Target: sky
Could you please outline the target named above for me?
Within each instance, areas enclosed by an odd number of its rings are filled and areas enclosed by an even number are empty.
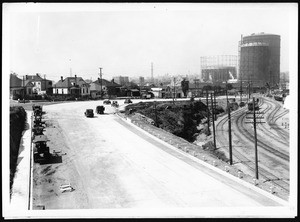
[[[298,9],[296,4],[241,4],[237,3],[227,4],[201,4],[197,3],[183,4],[178,3],[172,4],[135,4],[131,3],[109,4],[100,3],[70,4],[53,4],[49,3],[41,4],[11,4],[4,5],[5,32],[7,43],[9,71],[14,72],[21,76],[39,73],[54,81],[58,81],[61,76],[65,77],[77,75],[86,79],[96,79],[99,75],[99,68],[102,68],[103,78],[110,79],[118,75],[133,77],[144,76],[151,77],[151,63],[153,63],[153,77],[167,74],[176,75],[200,74],[200,56],[229,55],[238,55],[238,41],[244,36],[262,32],[281,36],[281,71],[290,71],[289,59],[291,46],[290,39],[294,33],[291,24]]]

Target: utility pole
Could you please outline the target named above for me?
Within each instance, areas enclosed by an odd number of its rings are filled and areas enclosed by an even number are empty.
[[[155,126],[158,127],[158,121],[157,114],[156,103],[156,99],[154,102],[155,118]]]
[[[100,69],[100,74],[99,72],[100,78],[100,94],[102,100],[102,95],[103,97],[102,92],[102,68],[98,68]]]
[[[240,92],[240,102],[242,102],[242,92],[243,94],[242,85],[242,81],[241,79]]]
[[[229,104],[228,98],[227,85],[227,81],[226,84],[226,92],[225,90],[226,94],[227,105],[228,117],[228,128],[229,144],[229,151],[230,161],[230,165],[234,164],[233,163],[232,156],[232,142],[231,127],[231,108]]]
[[[207,123],[208,131],[208,135],[210,135],[210,113],[209,109],[208,96],[208,91],[206,88],[206,98],[207,112]]]
[[[213,100],[214,106],[214,110],[216,110],[216,102],[217,104],[216,99],[216,92],[214,88],[214,102]],[[217,120],[217,115],[215,111],[214,114],[214,119]]]
[[[258,172],[258,158],[257,141],[257,137],[256,124],[262,123],[266,123],[265,122],[259,121],[256,120],[258,119],[262,119],[265,117],[261,116],[256,116],[256,114],[263,114],[263,112],[256,112],[255,109],[256,105],[254,105],[258,102],[256,102],[254,96],[253,99],[253,107],[252,105],[253,116],[247,117],[245,118],[248,119],[253,119],[253,122],[245,122],[248,123],[252,123],[253,125],[254,131],[254,135],[255,143],[254,141],[255,155],[255,169],[256,179],[260,178],[259,177]],[[252,114],[252,112],[247,112],[247,114]]]
[[[25,78],[23,75],[23,100],[25,104],[25,93],[26,89],[25,84]]]
[[[196,90],[195,96],[196,95],[195,97],[200,97],[199,88],[199,79],[196,79],[195,77],[194,82]]]
[[[255,163],[256,175],[256,179],[258,179],[258,159],[257,144],[257,139],[256,124],[255,106],[255,99],[253,96],[253,118],[254,130],[255,146]]]
[[[44,84],[44,88],[46,92],[47,95],[47,86],[46,79],[46,75],[44,73],[44,82],[43,80]]]
[[[214,147],[216,150],[216,143],[215,134],[215,130],[214,115],[214,111],[213,100],[213,96],[211,92],[211,100],[212,114],[212,119],[213,129],[213,133]]]
[[[173,94],[173,104],[175,104],[174,98],[175,96],[175,76],[173,79],[174,83]]]

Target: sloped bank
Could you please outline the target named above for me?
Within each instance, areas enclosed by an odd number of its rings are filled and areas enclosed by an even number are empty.
[[[19,150],[20,142],[22,135],[24,128],[25,130],[26,113],[25,109],[23,107],[19,106],[13,106],[15,107],[10,107],[10,190],[11,190],[16,169]]]
[[[202,142],[204,142],[202,148],[206,150],[218,158],[226,162],[230,161],[222,151],[216,149],[212,146],[211,137],[207,127],[207,106],[200,101],[176,101],[176,103],[170,102],[162,101],[160,102],[141,102],[134,104],[127,105],[125,109],[125,114],[133,119],[138,121],[140,120],[145,121],[176,136],[181,138],[190,143],[194,143],[200,136],[207,138]],[[220,114],[224,111],[222,107],[218,106],[216,109],[216,114]],[[199,150],[202,147],[198,147]]]

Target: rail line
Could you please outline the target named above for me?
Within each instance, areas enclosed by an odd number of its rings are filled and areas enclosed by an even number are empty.
[[[266,166],[262,164],[260,166],[259,175],[267,181],[273,181],[274,184],[284,190],[288,192],[289,192],[289,182],[286,181],[289,179],[281,178],[281,177],[270,172],[270,169]],[[255,168],[254,161],[250,159],[243,154],[234,146],[233,147],[233,156],[240,161],[253,172],[255,172]],[[228,140],[226,134],[225,136],[225,131],[224,126],[228,120],[225,116],[220,120],[219,120],[216,126],[218,134],[220,132],[221,135],[217,137],[217,141],[221,144],[228,144]],[[232,117],[239,117],[243,116],[243,113],[245,113],[246,108],[242,108],[242,109],[236,111],[232,113]],[[239,139],[240,140],[242,140],[242,138],[236,135]]]
[[[258,137],[257,145],[275,156],[286,161],[289,161],[289,155],[282,151],[280,151],[262,140],[264,139],[260,137],[259,139]],[[237,127],[240,131],[249,141],[254,142],[254,139],[253,130],[249,128],[244,128],[244,123],[246,118],[246,114],[244,113],[236,118],[234,123],[235,123]],[[258,135],[259,137],[259,134]]]
[[[289,111],[285,111],[284,114],[280,114],[275,117],[275,121],[274,118],[269,117],[265,118],[267,124],[259,124],[258,123],[257,128],[262,131],[270,137],[277,142],[281,144],[280,148],[281,147],[285,147],[284,150],[288,150],[287,149],[289,145],[288,138],[287,140],[288,135],[284,130],[279,127],[271,127],[272,130],[272,128],[277,131],[276,132],[270,131],[270,130],[269,126],[273,123],[270,124],[270,121],[274,122],[273,125],[275,125],[276,120],[280,118],[280,116],[284,115],[285,113]],[[265,109],[261,110],[266,114],[270,111],[268,110],[272,110],[273,106],[269,103],[263,103],[267,106]],[[271,112],[271,115],[276,115],[277,113],[280,109],[280,106],[276,113]]]

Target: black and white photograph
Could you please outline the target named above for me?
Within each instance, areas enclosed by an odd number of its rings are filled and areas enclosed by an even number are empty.
[[[4,219],[114,218],[297,218],[298,173],[298,3],[41,3],[2,3],[2,202]]]

